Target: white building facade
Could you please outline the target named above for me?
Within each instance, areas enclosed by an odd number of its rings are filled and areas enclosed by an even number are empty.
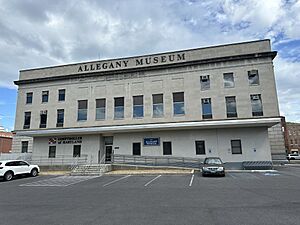
[[[20,71],[19,80],[14,82],[19,86],[15,126],[16,135],[33,137],[33,157],[56,158],[60,156],[76,157],[85,155],[90,163],[98,163],[104,159],[109,163],[112,154],[149,156],[203,158],[211,156],[219,156],[224,162],[240,163],[244,161],[272,161],[268,133],[268,128],[280,122],[272,59],[277,55],[271,48],[269,40],[256,41],[202,48],[125,58],[88,62]]]

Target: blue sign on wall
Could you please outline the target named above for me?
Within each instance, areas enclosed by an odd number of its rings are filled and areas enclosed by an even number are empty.
[[[144,138],[144,146],[159,146],[160,144],[160,138]]]

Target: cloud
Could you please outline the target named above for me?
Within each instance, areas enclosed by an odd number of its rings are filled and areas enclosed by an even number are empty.
[[[299,93],[295,88],[295,84],[300,82],[299,76],[291,77],[290,72],[297,73],[300,49],[300,1],[292,0],[234,0],[208,0],[204,1],[188,0],[125,0],[90,0],[86,1],[74,0],[42,0],[38,1],[26,0],[0,0],[0,87],[16,88],[13,84],[13,80],[17,80],[19,69],[39,67],[99,59],[130,56],[151,53],[228,43],[266,38],[270,38],[275,49],[279,51],[280,56],[275,62],[276,73],[280,73],[277,79],[279,96],[282,112],[294,119],[299,118],[298,111],[300,106],[294,105]],[[286,108],[292,109],[287,112]],[[284,94],[289,90],[289,94]]]

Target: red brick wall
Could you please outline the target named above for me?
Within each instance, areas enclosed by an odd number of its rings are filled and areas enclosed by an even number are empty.
[[[0,152],[3,153],[7,153],[11,151],[12,147],[12,138],[4,137],[0,137]]]

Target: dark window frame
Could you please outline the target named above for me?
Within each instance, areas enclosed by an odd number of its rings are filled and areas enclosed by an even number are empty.
[[[77,103],[78,104],[77,111],[77,121],[87,121],[88,115],[88,100],[78,100]]]
[[[81,145],[73,145],[73,157],[81,157]]]
[[[46,103],[49,102],[49,91],[42,91],[42,103]]]
[[[205,145],[205,141],[203,140],[197,140],[196,139],[195,144],[196,155],[204,155],[206,154]]]
[[[173,116],[181,116],[185,115],[185,99],[184,92],[174,92],[172,93],[173,101]],[[183,110],[181,110],[177,111],[178,107],[178,106],[182,109],[183,107]]]
[[[33,92],[30,92],[26,93],[26,104],[32,104],[33,100]]]
[[[57,120],[56,127],[63,127],[64,125],[64,109],[57,109]]]
[[[47,126],[47,122],[48,118],[47,114],[47,110],[44,110],[40,111],[40,123],[39,128],[46,128]]]
[[[56,158],[56,146],[49,146],[48,157],[49,158]]]
[[[23,129],[29,129],[30,128],[31,120],[31,112],[29,111],[30,112],[25,112],[24,115],[24,122]]]
[[[21,153],[28,153],[28,148],[29,142],[27,141],[22,141],[21,144]]]
[[[163,141],[163,155],[172,155],[172,142],[170,141]],[[166,147],[171,147],[169,149]],[[167,146],[168,145],[170,146]]]
[[[227,118],[234,118],[238,117],[237,110],[236,96],[226,96],[225,98],[226,112]],[[230,108],[228,107],[232,107],[228,105],[233,102],[234,102],[235,106],[234,104],[234,108],[235,110],[231,112],[232,111],[229,111]]]
[[[133,118],[143,118],[144,116],[144,96],[142,95],[136,95],[138,96],[133,96]],[[141,110],[142,108],[142,112],[143,113],[139,114],[139,110]]]
[[[231,150],[232,154],[242,154],[242,146],[241,139],[233,139],[235,140],[231,140]]]
[[[212,107],[211,98],[204,98],[202,99],[201,100],[201,104],[202,114],[202,118],[205,119],[212,119]],[[210,107],[210,114],[208,113],[204,113],[205,109],[204,111],[204,107],[205,105],[209,105]]]
[[[132,155],[135,156],[135,155],[140,156],[141,154],[141,142],[136,142],[132,143]],[[137,146],[138,146],[138,149],[134,147]]]
[[[60,102],[65,101],[65,99],[66,89],[59,89],[58,92],[58,101]]]

